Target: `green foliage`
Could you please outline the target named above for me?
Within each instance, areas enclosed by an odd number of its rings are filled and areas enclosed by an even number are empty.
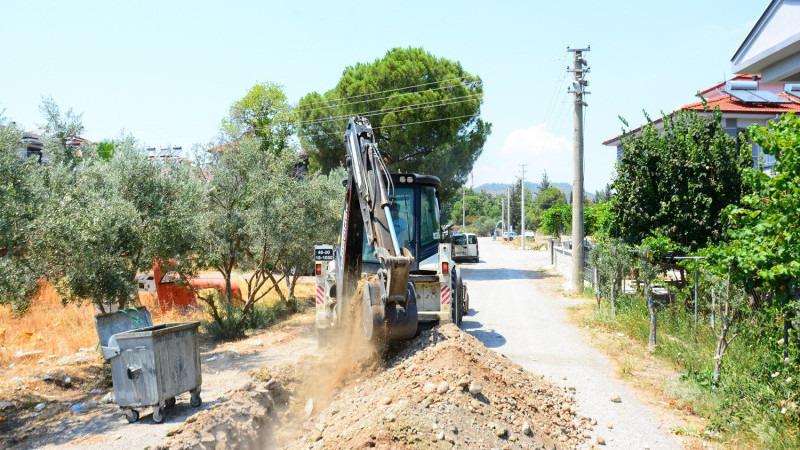
[[[294,130],[294,116],[282,87],[274,82],[256,83],[244,97],[233,104],[230,108],[228,117],[224,118],[222,122],[222,131],[227,141],[234,141],[247,134],[256,138],[259,142],[262,150],[277,153],[284,151],[288,146],[288,141]]]
[[[135,295],[137,288],[135,281],[136,272],[150,269],[155,259],[175,269],[175,262],[184,262],[193,255],[201,227],[196,208],[204,199],[203,186],[186,165],[173,161],[156,164],[148,160],[146,152],[129,137],[117,141],[115,155],[107,162],[87,150],[81,158],[48,165],[49,189],[42,213],[37,221],[33,242],[33,253],[67,301],[89,300],[101,307],[112,304],[124,307]]]
[[[556,205],[562,204],[566,205],[567,203],[566,195],[562,191],[555,187],[550,187],[546,188],[541,188],[533,203],[540,211],[545,211]]]
[[[37,278],[41,275],[30,251],[31,239],[35,222],[41,213],[44,194],[42,187],[42,167],[33,159],[22,159],[17,150],[22,146],[22,132],[12,124],[6,124],[0,116],[0,205],[0,281],[0,304],[11,304],[15,311],[22,312],[28,307],[30,299],[37,289]]]
[[[357,114],[366,115],[372,124],[379,147],[391,171],[424,173],[438,176],[444,184],[441,193],[444,202],[454,199],[459,189],[465,182],[491,130],[491,125],[480,119],[483,88],[481,79],[465,71],[458,62],[436,57],[420,48],[394,48],[372,63],[360,63],[346,68],[339,83],[332,90],[322,94],[312,92],[303,97],[296,109],[302,146],[309,154],[311,168],[325,173],[345,163],[345,149],[341,137],[350,116]]]
[[[614,296],[622,295],[621,288],[621,284],[623,280],[630,272],[633,266],[633,262],[629,248],[624,242],[618,239],[605,239],[597,242],[589,252],[591,266],[598,270],[600,282],[600,291],[602,296],[608,298],[612,297],[612,285],[614,288]]]
[[[611,236],[612,234],[614,217],[611,211],[611,202],[605,202],[592,205],[586,207],[584,213],[584,234],[587,236]]]
[[[541,228],[544,233],[550,234],[556,236],[560,236],[560,234],[569,232],[571,230],[572,212],[572,207],[565,204],[557,204],[543,212],[541,219]]]
[[[275,288],[283,301],[290,301],[292,294],[292,284],[297,278],[290,279],[289,299],[280,287],[294,266],[296,276],[311,270],[313,253],[311,249],[316,242],[333,242],[341,219],[341,208],[344,192],[341,182],[343,171],[334,171],[328,176],[305,178],[294,176],[297,154],[287,150],[276,153],[263,150],[259,140],[245,137],[218,153],[214,162],[207,169],[211,177],[208,205],[203,214],[208,220],[201,243],[199,267],[218,270],[226,280],[225,304],[231,302],[229,287],[233,270],[246,272],[247,293],[237,327],[244,328],[249,317],[267,293]],[[220,323],[226,320],[221,311],[215,315],[214,305],[209,304],[215,319]]]
[[[466,206],[466,218],[467,230],[480,235],[489,235],[494,229],[495,224],[500,220],[501,212],[501,208],[500,204],[504,199],[499,196],[495,196],[485,191],[476,191],[470,188],[465,188],[465,193],[463,197],[463,202]],[[462,222],[462,196],[457,196],[451,206],[445,205],[450,212],[449,217],[449,223],[455,224],[460,226]]]
[[[666,262],[668,253],[671,253],[676,256],[687,254],[687,249],[673,241],[667,236],[658,231],[655,231],[641,241],[640,247],[647,249],[649,261],[654,264],[663,264]]]
[[[214,320],[208,321],[203,321],[202,324],[208,336],[214,341],[220,341],[240,339],[245,337],[245,328],[238,325],[242,322],[242,310],[234,306],[232,302],[229,302],[222,299],[216,290],[208,297],[204,299],[211,308],[218,312]]]
[[[540,193],[546,190],[551,187],[550,179],[547,174],[545,169],[543,171],[542,178],[539,184],[539,191]]]
[[[776,156],[776,165],[772,176],[753,169],[745,170],[747,181],[752,188],[752,193],[744,196],[740,207],[730,207],[726,213],[732,222],[729,233],[731,240],[727,253],[743,276],[777,293],[784,303],[796,302],[794,292],[798,292],[797,281],[800,277],[800,180],[800,120],[793,114],[786,114],[778,122],[770,121],[767,127],[751,126],[748,132],[755,144],[761,146],[765,153]]]
[[[96,151],[99,157],[104,160],[108,161],[113,157],[115,148],[114,147],[114,142],[104,141],[97,144]]]
[[[718,242],[726,235],[722,211],[728,204],[736,204],[741,197],[743,186],[740,170],[740,154],[749,154],[745,144],[740,144],[724,132],[719,111],[715,111],[712,117],[705,117],[693,112],[680,111],[663,117],[663,130],[658,129],[653,123],[642,128],[641,137],[630,136],[623,139],[624,148],[613,184],[617,194],[612,210],[621,237],[630,243],[636,243],[657,231],[686,249],[695,251],[708,243]]]
[[[62,114],[54,99],[50,97],[44,97],[39,109],[45,119],[43,139],[48,152],[51,156],[51,161],[60,164],[75,165],[79,159],[79,147],[70,144],[69,140],[73,137],[78,137],[83,134],[84,128],[82,121],[82,114],[77,114],[73,112],[71,108]]]
[[[517,179],[514,185],[511,189],[510,204],[511,211],[510,218],[510,224],[516,232],[521,232],[522,229],[521,224],[521,201],[522,183],[521,179]],[[526,187],[524,191],[526,208],[526,230],[532,230],[531,224],[533,215],[528,212],[533,210],[534,200],[532,191]]]

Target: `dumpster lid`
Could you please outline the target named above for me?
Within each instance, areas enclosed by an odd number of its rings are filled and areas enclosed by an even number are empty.
[[[153,325],[149,311],[145,307],[129,308],[111,313],[105,314],[95,316],[95,323],[101,347],[107,347],[111,336],[115,334],[138,328],[149,327]]]

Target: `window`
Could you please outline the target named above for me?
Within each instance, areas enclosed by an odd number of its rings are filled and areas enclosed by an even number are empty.
[[[469,242],[469,244],[476,244],[477,242],[477,237],[474,235],[470,235],[468,236]]]
[[[438,245],[440,241],[439,207],[435,188],[430,186],[420,186],[420,210],[421,214],[420,235],[420,259],[424,259],[438,251]]]
[[[454,234],[453,237],[452,243],[455,245],[465,245],[467,244],[467,240],[465,235],[459,234]]]
[[[395,188],[395,194],[390,209],[399,247],[405,247],[413,253],[415,252],[415,232],[416,230],[414,218],[415,202],[414,189],[410,187]],[[366,236],[366,232],[364,233],[363,254],[362,261],[374,263],[378,263],[377,259],[374,255],[374,247],[367,245]]]

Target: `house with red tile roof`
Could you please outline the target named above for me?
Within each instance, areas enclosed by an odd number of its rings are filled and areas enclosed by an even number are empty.
[[[800,91],[796,90],[797,85],[772,83],[762,83],[760,75],[743,74],[698,92],[700,100],[682,106],[678,110],[695,111],[702,115],[710,116],[715,109],[719,109],[722,115],[723,126],[729,135],[736,137],[751,124],[766,125],[769,120],[778,118],[789,111],[800,115]],[[761,162],[765,171],[770,171],[775,163],[774,157],[763,153],[760,147],[753,145],[753,159],[755,168]],[[622,139],[630,135],[641,135],[642,126],[626,133],[604,141],[603,145],[617,147],[617,159],[621,156],[623,150]],[[659,128],[663,127],[662,118],[653,121],[653,125]]]

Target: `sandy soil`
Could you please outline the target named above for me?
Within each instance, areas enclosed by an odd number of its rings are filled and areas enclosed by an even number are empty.
[[[0,393],[0,401],[11,403],[0,414],[6,420],[0,421],[0,448],[29,448],[33,447],[97,449],[106,448],[144,448],[153,446],[164,440],[168,432],[192,415],[225,401],[227,394],[251,381],[248,371],[282,363],[290,363],[317,349],[312,314],[308,313],[294,316],[274,329],[253,334],[245,340],[217,345],[203,342],[201,360],[203,376],[202,393],[203,404],[198,408],[190,407],[188,394],[179,396],[175,407],[167,408],[164,421],[158,424],[153,422],[150,409],[140,411],[140,420],[132,424],[128,423],[119,407],[112,403],[103,403],[102,398],[112,390],[109,366],[92,349],[61,361],[30,362],[29,375],[6,381]],[[74,404],[96,402],[79,413],[69,410]],[[64,386],[63,379],[71,377],[69,386]]]

